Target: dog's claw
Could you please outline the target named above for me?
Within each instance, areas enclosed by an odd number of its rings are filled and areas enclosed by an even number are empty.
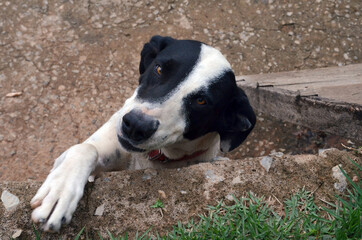
[[[61,224],[65,224],[66,222],[66,217],[62,217],[61,222]]]
[[[50,224],[48,228],[50,231],[54,231],[54,225],[52,224]]]
[[[46,222],[46,219],[42,218],[40,220],[39,218],[39,223],[43,224],[44,223]]]
[[[31,204],[31,208],[34,209],[40,206],[42,202],[41,200],[36,200],[36,201],[29,203]]]

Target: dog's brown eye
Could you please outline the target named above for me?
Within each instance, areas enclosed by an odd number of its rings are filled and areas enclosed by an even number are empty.
[[[206,104],[206,100],[202,98],[197,98],[196,100],[197,104],[201,105],[205,105]]]
[[[155,69],[158,75],[161,75],[162,73],[162,67],[160,65],[156,65],[156,69]]]

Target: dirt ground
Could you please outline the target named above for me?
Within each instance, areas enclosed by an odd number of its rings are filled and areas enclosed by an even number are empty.
[[[233,196],[238,199],[250,192],[259,197],[264,196],[267,203],[276,213],[282,214],[284,200],[303,188],[313,193],[316,204],[326,206],[325,201],[334,202],[334,196],[341,193],[334,189],[334,184],[340,182],[332,177],[332,168],[338,164],[352,177],[357,174],[356,169],[350,161],[350,158],[362,165],[362,158],[344,151],[326,151],[323,156],[309,155],[292,155],[274,156],[272,165],[268,173],[260,164],[260,158],[248,158],[230,161],[222,161],[211,163],[203,163],[180,169],[174,169],[127,171],[106,174],[95,182],[87,185],[84,196],[80,202],[71,223],[63,228],[60,234],[42,234],[42,239],[73,239],[84,226],[84,240],[85,232],[90,239],[100,239],[98,233],[108,240],[107,229],[115,236],[127,234],[131,240],[138,233],[140,235],[150,228],[150,234],[160,233],[164,234],[179,222],[185,223],[192,219],[198,220],[200,214],[205,214],[208,205],[214,206],[222,200],[228,205],[233,204]],[[31,213],[29,202],[41,183],[30,180],[29,182],[0,182],[0,189],[7,189],[20,198],[20,204],[14,211],[7,211],[0,206],[0,239],[8,239],[17,231],[22,230],[21,239],[34,239],[33,225],[29,217]],[[161,214],[160,210],[150,207],[159,199],[165,204]],[[95,216],[96,209],[103,205],[105,210],[99,215]]]
[[[231,63],[236,75],[275,72],[359,63],[362,59],[361,20],[361,4],[360,0],[342,1],[278,1],[268,0],[230,1],[161,1],[155,0],[139,1],[135,0],[97,1],[0,1],[0,180],[43,180],[51,167],[54,158],[73,144],[83,141],[110,117],[132,93],[137,83],[139,55],[143,45],[154,34],[201,40],[220,49]],[[271,151],[310,152],[309,130],[291,125],[288,135],[283,129],[286,123],[277,126],[259,121],[258,128],[234,157],[263,155]],[[319,133],[314,131],[314,142],[318,143],[314,150],[348,140],[332,136],[330,141],[319,142]],[[298,149],[298,137],[307,138],[307,144]],[[10,92],[21,92],[19,97],[5,97]]]

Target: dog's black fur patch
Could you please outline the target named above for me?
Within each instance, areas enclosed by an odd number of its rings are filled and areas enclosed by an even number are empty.
[[[140,72],[141,75],[139,81],[140,86],[138,92],[138,98],[151,102],[160,102],[182,82],[192,70],[196,64],[200,54],[201,46],[201,42],[189,40],[176,40],[168,37],[155,36],[151,38],[150,42],[145,44],[141,53]],[[158,75],[155,71],[156,66],[162,67],[162,74]]]
[[[184,110],[186,114],[187,122],[186,130],[184,133],[184,138],[192,140],[205,135],[210,132],[218,132],[220,136],[220,140],[229,142],[230,148],[222,151],[230,151],[234,149],[244,141],[255,125],[256,119],[255,115],[245,94],[236,84],[234,75],[232,71],[228,71],[214,81],[208,88],[192,94],[184,98]],[[196,102],[198,98],[203,98],[206,102],[206,104],[202,105],[197,104]],[[250,125],[237,116],[239,115],[247,118],[251,125]]]

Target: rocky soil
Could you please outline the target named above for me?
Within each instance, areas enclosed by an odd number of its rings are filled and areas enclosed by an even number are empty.
[[[304,188],[313,192],[317,205],[323,205],[325,201],[334,201],[335,194],[341,194],[340,190],[345,191],[346,182],[344,178],[334,178],[332,169],[339,164],[353,178],[356,172],[349,159],[350,158],[362,165],[362,158],[343,151],[329,150],[317,155],[291,155],[276,154],[270,157],[272,161],[268,170],[261,165],[262,158],[249,158],[200,164],[181,169],[129,171],[107,174],[92,184],[88,184],[83,197],[70,225],[64,226],[60,234],[42,234],[42,239],[73,239],[84,226],[85,231],[91,239],[99,239],[99,233],[107,240],[107,229],[115,236],[127,233],[131,240],[137,232],[142,233],[152,227],[150,234],[163,233],[167,232],[179,221],[185,223],[191,219],[198,220],[200,214],[205,214],[207,205],[215,205],[222,200],[227,204],[233,204],[233,196],[239,198],[251,191],[253,195],[264,196],[269,206],[281,215],[283,207],[282,202],[292,194]],[[20,198],[20,203],[15,209],[8,211],[0,206],[0,236],[6,239],[21,231],[21,239],[34,239],[34,234],[29,217],[31,213],[29,201],[39,186],[40,182],[21,182],[0,183],[0,189],[6,189]],[[150,208],[157,200],[161,200],[165,206],[161,213],[159,209]],[[339,173],[338,167],[334,169]]]

